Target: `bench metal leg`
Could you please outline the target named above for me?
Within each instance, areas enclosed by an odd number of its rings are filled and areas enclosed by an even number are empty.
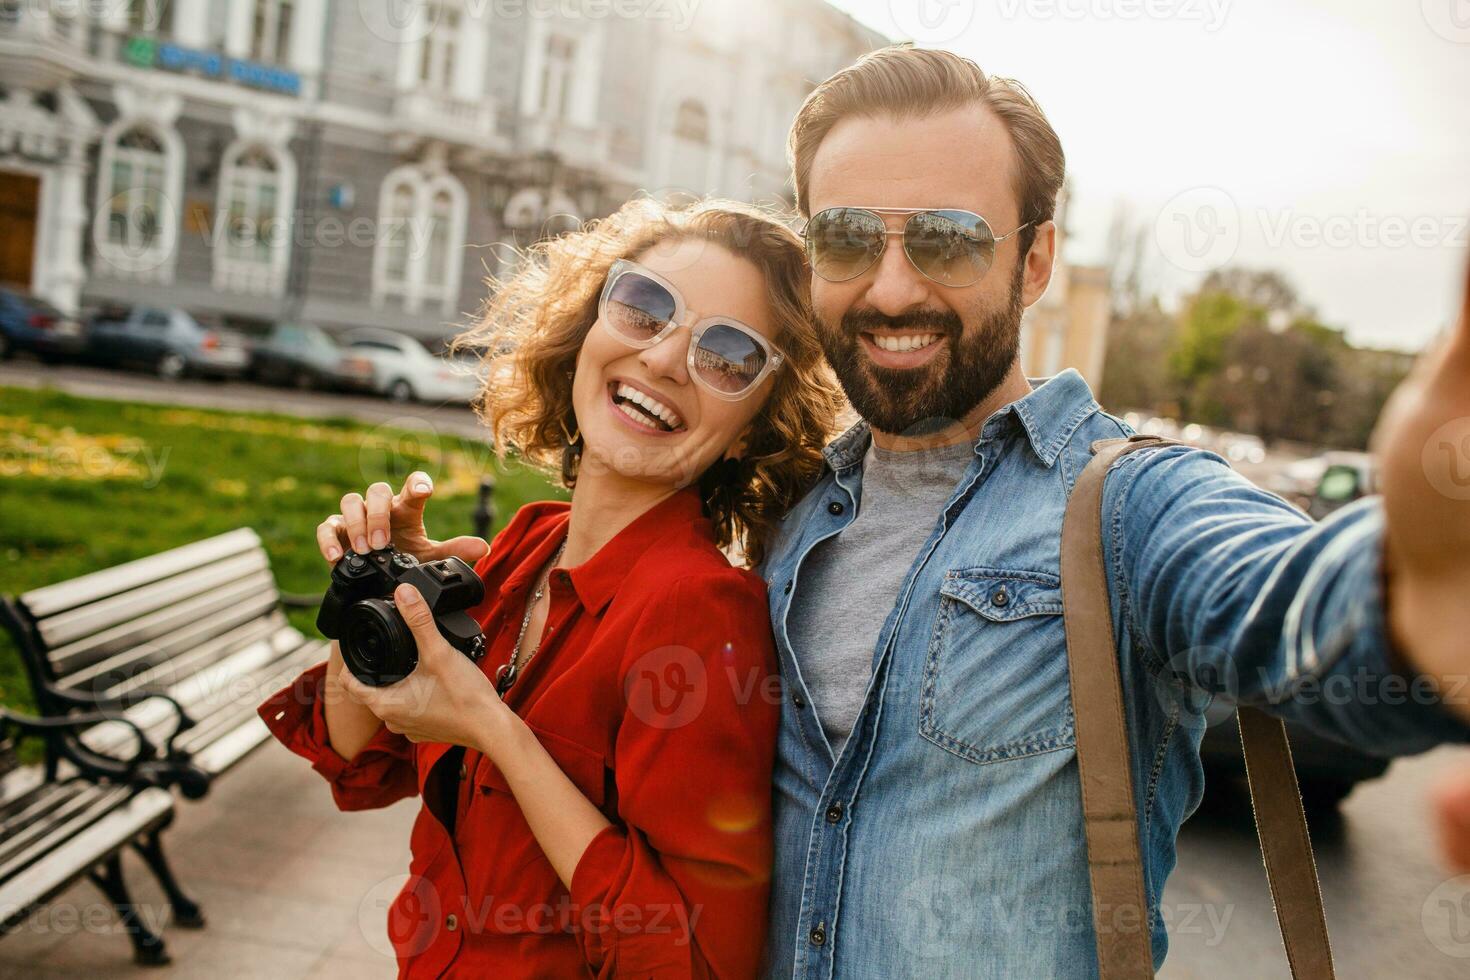
[[[162,937],[150,930],[140,917],[129,895],[123,876],[120,852],[112,855],[103,865],[104,873],[100,874],[94,869],[88,872],[88,877],[112,902],[134,947],[134,960],[138,965],[151,966],[160,966],[171,962]]]
[[[172,923],[185,928],[202,928],[205,924],[205,918],[200,906],[183,892],[167,860],[162,847],[159,829],[148,832],[132,842],[134,848],[144,860],[166,893],[173,912]]]

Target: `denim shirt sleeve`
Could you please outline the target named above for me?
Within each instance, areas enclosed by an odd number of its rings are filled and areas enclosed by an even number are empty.
[[[1105,547],[1115,608],[1125,617],[1121,628],[1156,670],[1168,670],[1206,694],[1257,707],[1378,756],[1420,753],[1446,741],[1470,742],[1470,729],[1438,700],[1470,696],[1463,683],[1436,693],[1429,680],[1399,670],[1388,642],[1381,568],[1384,545],[1384,513],[1378,497],[1359,501],[1317,524],[1282,500],[1248,482],[1212,452],[1174,447],[1136,452],[1117,463],[1106,481],[1103,510]]]

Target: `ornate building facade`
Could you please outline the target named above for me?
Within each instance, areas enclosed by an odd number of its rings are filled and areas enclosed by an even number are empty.
[[[354,3],[320,0],[24,0],[0,5],[0,278],[68,309],[145,301],[215,315],[246,327],[292,318],[336,329],[364,325],[398,328],[432,340],[453,332],[484,299],[484,280],[526,244],[572,220],[605,214],[635,194],[714,193],[745,200],[788,201],[785,135],[797,108],[815,82],[887,40],[819,0],[754,0],[742,4],[478,0]]]

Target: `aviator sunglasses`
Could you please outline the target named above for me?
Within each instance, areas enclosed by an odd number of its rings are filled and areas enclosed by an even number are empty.
[[[734,402],[748,395],[784,361],[784,354],[755,329],[731,317],[712,315],[695,318],[677,289],[658,274],[630,260],[620,260],[611,267],[599,303],[599,320],[614,337],[632,347],[645,349],[657,344],[680,326],[688,325],[691,331],[687,359],[689,374],[715,397]]]
[[[972,285],[985,276],[994,258],[997,245],[1033,223],[1026,222],[1005,236],[996,237],[986,219],[970,211],[869,207],[837,207],[825,209],[809,219],[803,233],[809,260],[816,275],[830,282],[846,282],[870,270],[885,251],[889,237],[902,236],[904,252],[912,265],[924,276],[944,286],[959,287]],[[883,219],[883,214],[909,215],[901,231],[889,231]]]

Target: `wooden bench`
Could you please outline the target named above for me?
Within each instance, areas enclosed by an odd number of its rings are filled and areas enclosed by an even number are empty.
[[[259,537],[251,528],[240,529],[0,601],[0,614],[22,653],[41,715],[54,718],[74,709],[117,711],[171,759],[193,767],[179,769],[177,782],[187,797],[203,795],[210,780],[232,767],[270,736],[255,707],[307,667],[327,658],[328,643],[306,637],[287,622],[283,601]],[[106,753],[130,738],[127,726],[106,720],[74,736],[94,751]]]
[[[142,739],[152,754],[138,763],[144,781],[160,787],[177,786],[187,798],[202,798],[211,783],[271,737],[255,707],[310,666],[327,658],[328,643],[305,637],[287,622],[284,605],[314,605],[319,599],[281,596],[259,537],[251,528],[241,529],[19,595],[0,597],[0,619],[16,640],[43,723],[60,722],[46,740],[44,784],[61,786],[87,762],[91,777]],[[204,921],[197,905],[184,895],[168,867],[155,829],[141,837],[139,850],[170,897],[176,923],[199,926]],[[86,711],[84,724],[66,716]],[[68,832],[59,829],[52,839],[63,840]],[[159,804],[152,796],[141,811]],[[85,819],[70,829],[85,830]]]
[[[174,797],[157,783],[157,773],[142,771],[155,754],[136,730],[129,758],[90,759],[85,753],[68,753],[68,766],[75,774],[50,779],[35,767],[18,767],[14,747],[26,735],[52,739],[62,732],[103,722],[105,716],[87,713],[66,718],[29,718],[0,709],[0,936],[15,930],[34,912],[84,875],[100,888],[118,914],[133,945],[136,963],[156,966],[170,961],[163,941],[134,906],[123,878],[120,851],[131,843],[155,872],[166,869],[157,835],[173,820]],[[189,927],[204,924],[195,906],[166,883],[178,922]]]

